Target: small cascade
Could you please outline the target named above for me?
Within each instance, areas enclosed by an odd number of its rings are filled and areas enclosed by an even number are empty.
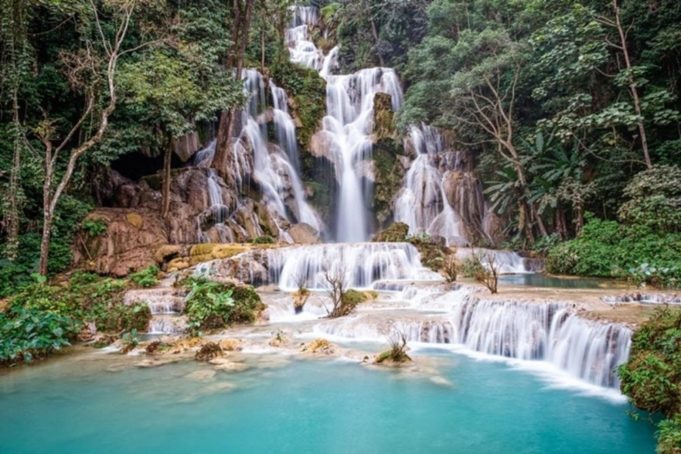
[[[448,245],[455,244],[460,245],[468,242],[462,220],[449,204],[444,191],[442,174],[435,162],[443,151],[442,138],[435,128],[425,125],[420,127],[412,126],[410,130],[409,139],[417,157],[411,165],[406,175],[404,184],[395,201],[394,210],[394,217],[396,222],[403,222],[409,226],[409,233],[413,235],[424,233],[445,238]]]
[[[408,341],[438,344],[457,344],[475,352],[527,361],[543,361],[554,365],[575,377],[598,386],[618,388],[617,367],[627,360],[631,343],[631,330],[623,325],[590,321],[571,313],[568,304],[525,303],[514,301],[486,301],[471,297],[463,298],[459,295],[452,303],[451,311],[446,314],[424,317],[417,314],[396,316],[390,320],[376,320],[369,313],[342,320],[321,322],[315,328],[317,332],[334,336],[383,342],[392,329],[402,333]]]
[[[361,243],[357,244],[323,244],[270,250],[267,257],[268,269],[270,282],[278,283],[280,289],[292,291],[297,289],[300,281],[309,289],[325,289],[329,286],[325,279],[325,273],[334,274],[341,271],[345,277],[345,285],[350,288],[371,288],[374,283],[384,280],[394,281],[399,280],[425,280],[436,281],[442,279],[439,275],[423,267],[420,262],[419,254],[415,247],[406,243]]]
[[[146,332],[153,335],[164,334],[181,334],[185,332],[187,327],[187,322],[186,317],[181,313],[184,311],[185,301],[184,297],[177,294],[176,290],[168,282],[157,288],[133,290],[128,291],[124,297],[124,304],[145,303],[149,306],[152,315]]]
[[[501,274],[516,274],[529,273],[539,271],[534,261],[528,259],[521,256],[516,252],[508,250],[499,250],[480,248],[473,249],[471,248],[457,248],[456,253],[457,260],[463,261],[475,255],[481,258],[483,266],[488,266],[487,262],[485,258],[488,256],[492,257],[493,262],[498,266],[498,269]]]
[[[305,222],[319,232],[322,228],[322,224],[311,206],[306,202],[302,183],[288,153],[297,155],[297,149],[295,145],[295,127],[288,111],[283,109],[287,104],[286,93],[277,87],[272,90],[276,93],[274,117],[278,135],[284,139],[280,147],[267,142],[266,118],[267,100],[265,94],[265,83],[261,74],[255,70],[249,69],[244,71],[245,87],[251,95],[248,110],[242,111],[242,122],[244,126],[241,135],[243,141],[249,144],[253,154],[253,177],[262,189],[264,199],[269,209],[285,219],[295,222]],[[287,151],[282,152],[282,146]]]

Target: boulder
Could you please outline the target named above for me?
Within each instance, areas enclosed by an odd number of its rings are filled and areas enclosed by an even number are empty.
[[[320,243],[319,233],[312,227],[305,223],[300,223],[298,224],[294,224],[288,231],[288,233],[295,244],[315,244]]]

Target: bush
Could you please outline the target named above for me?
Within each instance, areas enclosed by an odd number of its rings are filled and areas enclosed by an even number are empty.
[[[643,225],[625,225],[612,221],[600,220],[588,215],[586,224],[578,237],[551,248],[547,256],[546,267],[550,273],[603,277],[629,278],[636,282],[669,287],[678,286],[681,281],[681,233],[658,233]]]
[[[185,311],[189,319],[189,330],[195,333],[203,329],[218,329],[226,327],[233,323],[248,323],[253,322],[264,308],[264,306],[256,292],[250,287],[243,287],[232,284],[225,284],[204,279],[193,278],[184,283],[191,289],[187,299]]]
[[[681,412],[672,418],[663,421],[659,424],[657,452],[661,454],[679,454],[681,451]]]
[[[626,187],[623,192],[629,200],[620,207],[618,214],[623,222],[630,225],[644,225],[657,232],[681,232],[681,168],[674,166],[657,166],[637,174]]]
[[[80,330],[81,324],[70,317],[53,312],[15,306],[5,313],[0,312],[0,364],[11,364],[23,361],[30,362],[33,358],[41,357],[70,344],[70,342]]]
[[[265,236],[260,236],[255,238],[250,242],[253,244],[274,244],[275,242],[274,238],[268,235],[263,235]]]
[[[158,284],[158,280],[157,276],[159,272],[159,268],[155,265],[151,265],[151,266],[130,275],[130,280],[140,287],[147,288],[153,287]]]
[[[678,453],[681,448],[681,309],[660,308],[654,316],[637,330],[633,337],[630,358],[628,362],[619,368],[622,392],[627,395],[635,406],[650,412],[660,412],[668,418],[659,424],[658,439],[658,453]]]
[[[138,302],[130,305],[117,304],[108,309],[104,317],[100,316],[95,322],[99,330],[117,332],[126,332],[139,331],[143,332],[147,330],[148,323],[151,318],[151,312],[148,304],[142,302]]]
[[[667,415],[681,412],[681,309],[673,309],[665,308],[658,310],[654,316],[640,327],[633,337],[630,358],[628,362],[620,367],[621,386],[622,392],[630,397],[636,406],[650,412],[661,412]]]

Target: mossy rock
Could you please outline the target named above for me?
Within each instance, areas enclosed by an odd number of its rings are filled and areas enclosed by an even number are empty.
[[[374,236],[373,241],[378,242],[406,242],[408,237],[409,227],[406,223],[396,222]]]
[[[384,139],[391,139],[395,137],[394,119],[394,115],[392,108],[391,96],[387,93],[376,93],[374,98],[373,113],[373,120],[374,126],[373,128],[374,140],[377,141]]]
[[[143,220],[142,216],[137,213],[128,213],[127,212],[126,217],[127,222],[136,228],[139,229],[143,226]]]

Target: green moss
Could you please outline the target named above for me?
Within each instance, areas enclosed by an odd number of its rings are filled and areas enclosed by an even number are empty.
[[[374,163],[375,176],[373,210],[376,215],[378,226],[385,226],[392,217],[392,202],[401,187],[404,176],[404,171],[397,158],[403,151],[399,142],[390,138],[384,138],[375,143],[372,151]]]
[[[307,150],[312,136],[318,129],[325,114],[326,106],[326,84],[316,71],[290,62],[287,56],[283,53],[271,68],[271,78],[288,93],[294,118],[300,121],[300,125],[297,130],[298,145],[302,151]]]

